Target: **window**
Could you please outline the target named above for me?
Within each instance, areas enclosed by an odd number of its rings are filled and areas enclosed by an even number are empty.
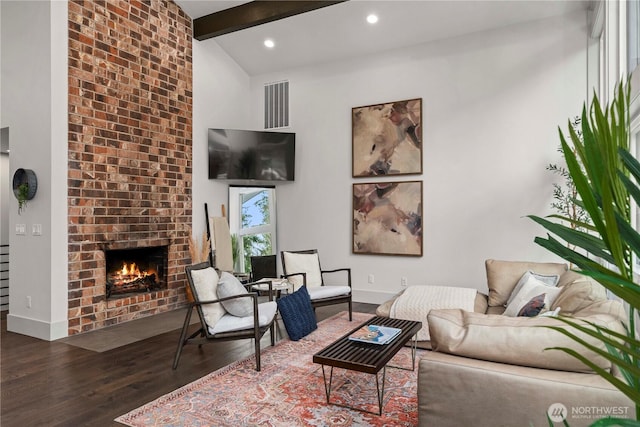
[[[250,256],[270,255],[274,254],[276,249],[276,220],[275,197],[275,187],[229,187],[229,207],[230,229],[234,243],[234,249],[237,253],[236,269],[240,272],[250,272]]]
[[[640,0],[629,0],[627,3],[627,73],[631,74],[640,64]]]
[[[631,153],[635,153],[636,158],[640,159],[640,117],[636,114],[635,120],[630,117],[630,149]],[[632,201],[631,204],[631,218],[632,224],[636,230],[640,230],[640,210],[637,204]],[[636,284],[640,281],[640,258],[634,253],[632,254],[633,260],[633,269]],[[640,336],[640,312],[636,311],[636,331]],[[629,308],[627,303],[625,303],[625,308],[628,312]],[[609,295],[610,291],[607,292]]]

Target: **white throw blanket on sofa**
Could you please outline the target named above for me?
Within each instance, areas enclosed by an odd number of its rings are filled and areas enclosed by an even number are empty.
[[[464,310],[473,312],[477,290],[470,288],[439,286],[410,286],[395,300],[390,309],[390,317],[418,321],[422,321],[422,328],[418,333],[418,341],[426,341],[430,340],[429,331],[427,321],[427,316],[432,309],[440,309],[459,308]]]

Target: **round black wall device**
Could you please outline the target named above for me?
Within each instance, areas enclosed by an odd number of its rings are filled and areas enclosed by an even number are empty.
[[[14,174],[13,179],[12,186],[15,197],[19,199],[19,187],[24,184],[28,184],[28,190],[26,196],[26,200],[29,200],[33,199],[37,191],[37,178],[34,170],[18,168]]]

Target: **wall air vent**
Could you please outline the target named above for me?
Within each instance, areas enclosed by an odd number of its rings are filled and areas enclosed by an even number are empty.
[[[289,126],[289,81],[280,81],[282,82],[268,83],[264,85],[264,129],[273,129],[287,127]]]

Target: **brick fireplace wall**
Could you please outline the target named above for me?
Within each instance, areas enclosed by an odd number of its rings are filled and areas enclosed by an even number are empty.
[[[157,0],[148,1],[128,0],[88,1],[72,0],[69,4],[69,49],[68,53],[69,107],[68,178],[69,250],[69,335],[88,331],[177,308],[185,301],[184,289],[185,283],[184,266],[189,261],[188,248],[192,210],[192,21],[173,1]],[[116,249],[168,245],[167,289],[118,299],[106,299],[105,247]]]

